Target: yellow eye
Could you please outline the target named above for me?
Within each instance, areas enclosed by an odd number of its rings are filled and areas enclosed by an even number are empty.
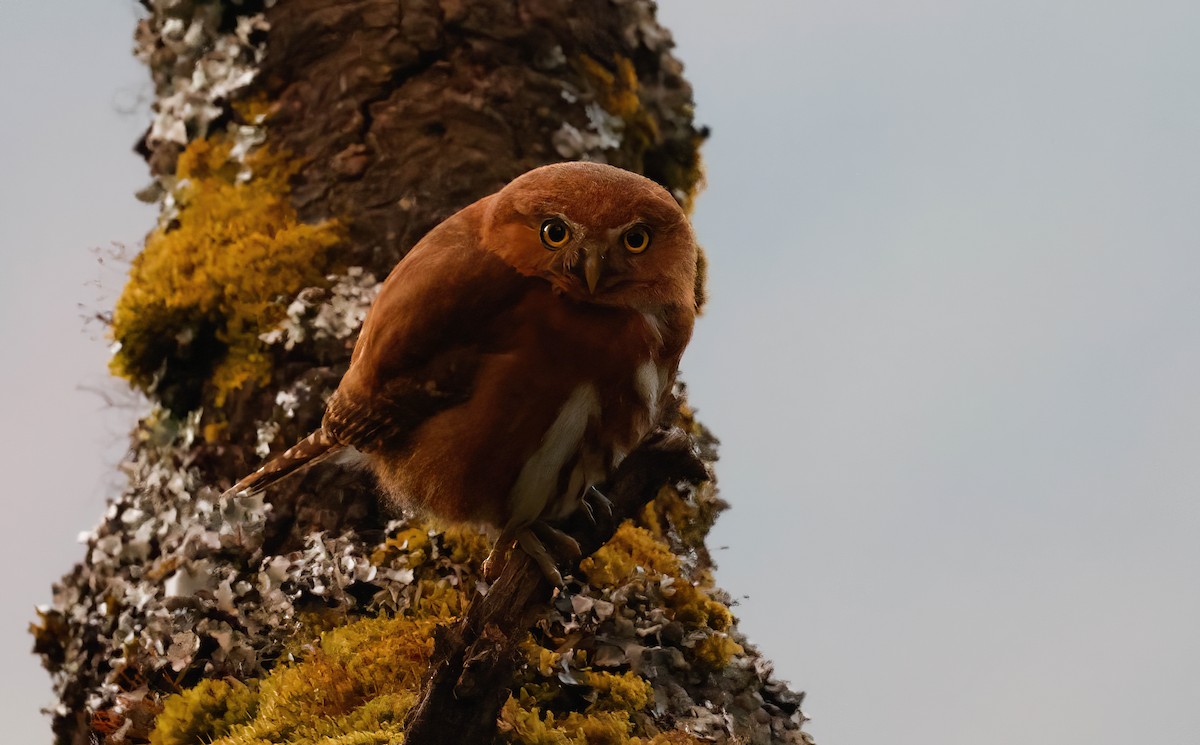
[[[551,218],[542,223],[540,231],[541,240],[546,247],[551,250],[557,250],[566,244],[571,239],[571,230],[564,221],[558,218]]]
[[[651,237],[649,232],[644,226],[636,226],[627,231],[623,236],[623,243],[625,248],[631,253],[638,254],[646,250],[650,243]]]

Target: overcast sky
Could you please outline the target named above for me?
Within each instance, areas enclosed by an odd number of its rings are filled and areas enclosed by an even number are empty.
[[[715,132],[705,151],[710,182],[694,220],[711,259],[711,303],[683,366],[702,416],[724,442],[718,476],[731,507],[713,534],[721,584],[740,600],[741,626],[807,699],[819,745],[1115,745],[1200,743],[1200,239],[1200,3],[1048,0],[781,0],[777,2],[665,0],[659,4],[696,90],[699,119]],[[35,711],[52,700],[24,629],[54,580],[83,555],[74,535],[99,521],[133,414],[109,410],[91,388],[120,392],[105,379],[102,330],[81,317],[110,303],[123,277],[98,265],[92,250],[120,242],[136,248],[156,213],[131,197],[149,178],[130,148],[145,123],[146,73],[128,54],[135,13],[132,0],[4,0],[0,5],[0,350],[0,389],[6,413],[0,451],[10,517],[0,560],[9,569],[0,624],[0,704],[10,742],[48,742],[48,725]]]

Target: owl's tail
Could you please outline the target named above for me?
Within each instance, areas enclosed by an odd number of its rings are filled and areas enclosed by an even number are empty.
[[[324,429],[318,429],[290,448],[264,465],[256,471],[241,480],[222,495],[224,497],[239,495],[248,496],[256,495],[272,485],[286,478],[299,470],[316,463],[344,448],[344,446],[334,441]]]

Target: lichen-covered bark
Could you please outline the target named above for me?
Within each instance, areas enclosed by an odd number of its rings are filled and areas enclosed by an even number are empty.
[[[460,617],[476,599],[486,538],[468,529],[439,529],[403,515],[382,514],[369,478],[328,464],[271,491],[267,500],[220,500],[233,480],[315,427],[381,279],[430,226],[529,168],[561,159],[593,158],[647,174],[689,205],[702,178],[698,150],[704,135],[692,122],[691,93],[649,0],[346,0],[142,0],[149,14],[137,29],[138,52],[156,83],[155,118],[141,146],[155,181],[138,195],[163,208],[114,313],[114,370],[147,393],[155,408],[136,428],[125,468],[131,481],[87,538],[86,557],[58,585],[35,625],[36,648],[53,676],[60,701],[53,713],[57,742],[387,742],[400,736],[432,653],[431,629]],[[738,632],[724,595],[713,584],[703,538],[722,505],[709,481],[691,484],[667,480],[606,545],[582,563],[565,593],[531,611],[535,628],[505,638],[521,652],[496,680],[497,737],[506,742],[801,742],[799,698],[770,677],[770,667]],[[684,408],[679,423],[707,442]]]

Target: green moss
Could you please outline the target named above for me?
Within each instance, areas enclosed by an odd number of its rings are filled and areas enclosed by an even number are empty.
[[[179,158],[173,195],[178,208],[178,219],[152,233],[131,268],[129,280],[114,310],[112,334],[120,346],[111,363],[114,372],[146,391],[154,391],[176,414],[210,401],[220,407],[231,393],[246,385],[266,382],[271,364],[258,337],[284,317],[287,302],[303,287],[325,285],[325,275],[333,269],[330,249],[343,239],[344,231],[336,221],[302,224],[290,203],[288,182],[299,163],[264,146],[248,155],[242,164],[230,159],[230,145],[220,136],[192,142]]]

